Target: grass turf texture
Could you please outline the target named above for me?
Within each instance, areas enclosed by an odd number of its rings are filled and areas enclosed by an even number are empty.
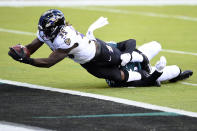
[[[14,61],[7,55],[8,47],[20,43],[24,45],[32,41],[36,37],[9,33],[4,32],[0,32],[1,51],[0,52],[0,78],[5,79],[29,83],[59,88],[75,90],[118,97],[133,100],[164,106],[182,109],[197,112],[197,87],[195,86],[184,85],[180,83],[163,84],[161,88],[149,87],[151,88],[136,88],[132,89],[126,88],[109,88],[106,84],[104,80],[95,78],[95,77],[89,74],[79,65],[68,59],[62,61],[50,69],[38,68],[23,64]],[[92,11],[70,8],[58,8],[63,11],[67,20],[79,31],[84,34],[91,23],[101,16],[108,17],[110,24],[96,31],[95,30],[95,35],[99,38],[106,41],[112,40],[117,41],[133,38],[137,40],[137,45],[141,45],[144,43],[154,40],[159,41],[164,49],[172,49],[181,51],[196,52],[197,46],[196,47],[197,22],[168,18],[153,17],[133,14],[129,14],[113,13],[101,11]],[[0,7],[1,15],[0,24],[0,28],[3,28],[31,32],[36,32],[38,20],[42,12],[50,8],[56,8],[58,7],[26,7],[22,8]],[[104,7],[107,8],[119,9],[129,11],[134,11],[151,12],[170,15],[181,15],[193,17],[197,17],[197,10],[196,6],[160,6],[152,7],[132,6],[130,7]],[[166,56],[168,65],[177,64],[183,69],[191,69],[194,71],[194,75],[189,79],[183,82],[197,83],[196,67],[197,63],[197,56],[161,52],[150,62],[153,64],[158,60],[161,55]],[[31,57],[48,57],[51,51],[45,44],[40,50]]]

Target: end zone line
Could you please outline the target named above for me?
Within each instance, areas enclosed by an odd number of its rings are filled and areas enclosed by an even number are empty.
[[[197,119],[197,112],[193,112],[177,109],[155,105],[150,104],[141,102],[134,101],[126,99],[125,99],[114,97],[107,96],[101,95],[96,94],[88,93],[77,91],[62,89],[55,88],[43,86],[30,84],[26,83],[19,82],[7,80],[4,80],[0,79],[0,82],[3,83],[19,86],[27,87],[29,88],[45,90],[57,92],[70,94],[72,95],[76,95],[81,96],[94,98],[102,100],[110,101],[118,103],[130,105],[139,107],[153,110],[157,110],[166,112],[170,112],[179,114],[192,117],[196,117]]]
[[[0,32],[4,32],[16,34],[19,34],[32,36],[36,36],[36,33],[28,32],[21,31],[8,29],[2,28],[0,28]],[[190,55],[197,56],[197,53],[188,52],[182,51],[172,50],[166,49],[162,49],[163,52],[173,53],[180,54]]]
[[[25,125],[21,124],[14,123],[10,122],[0,121],[0,131],[50,131],[50,130],[42,128],[30,126]]]

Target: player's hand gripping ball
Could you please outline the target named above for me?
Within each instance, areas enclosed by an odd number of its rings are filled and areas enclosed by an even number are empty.
[[[9,56],[10,56],[15,60],[22,62],[23,60],[30,57],[30,53],[28,49],[24,46],[19,44],[18,44],[14,46],[9,48],[11,50],[8,52]]]

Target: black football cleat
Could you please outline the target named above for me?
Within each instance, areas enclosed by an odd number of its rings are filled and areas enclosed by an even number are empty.
[[[156,80],[153,86],[160,87],[161,87],[161,82],[157,80]]]
[[[186,71],[181,72],[178,76],[168,81],[172,82],[176,82],[177,81],[186,79],[190,77],[191,75],[192,77],[193,71],[189,70],[184,70]]]

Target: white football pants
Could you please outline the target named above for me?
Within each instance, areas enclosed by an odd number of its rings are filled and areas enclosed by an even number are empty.
[[[162,48],[160,44],[161,43],[159,43],[155,41],[151,41],[153,42],[146,43],[138,48],[138,50],[139,50],[143,53],[148,57],[149,61],[155,56],[162,50]],[[180,68],[176,65],[170,65],[172,66],[167,66],[163,69],[163,73],[162,74],[158,79],[158,81],[166,81],[172,79],[176,77],[180,74]],[[154,72],[156,68],[153,66],[151,70],[151,74],[152,73]]]

